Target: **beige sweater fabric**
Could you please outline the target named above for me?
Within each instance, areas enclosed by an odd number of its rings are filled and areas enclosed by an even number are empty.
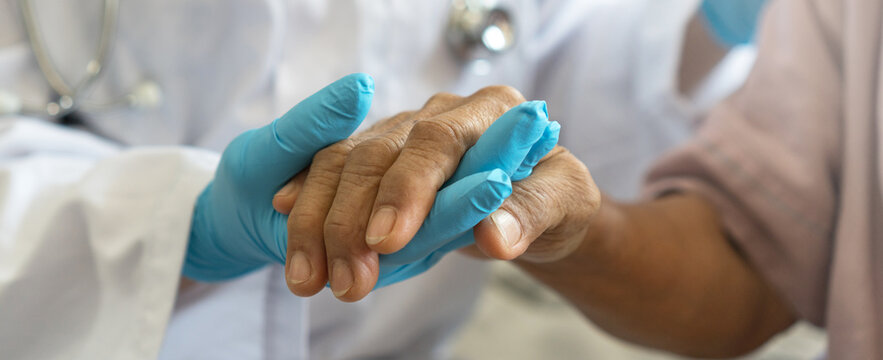
[[[719,208],[732,241],[791,304],[798,315],[828,329],[830,359],[883,359],[883,174],[883,158],[880,140],[883,135],[883,115],[880,108],[881,68],[881,0],[773,0],[764,18],[758,41],[759,50],[756,65],[743,88],[711,112],[696,137],[683,147],[661,159],[648,176],[647,194],[652,195],[675,190],[700,192]]]

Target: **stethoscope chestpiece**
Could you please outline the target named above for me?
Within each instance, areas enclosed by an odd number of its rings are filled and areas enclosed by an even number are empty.
[[[461,60],[465,62],[472,62],[476,60],[485,60],[491,57],[505,52],[513,47],[516,41],[515,31],[512,18],[508,10],[498,5],[497,0],[452,0],[451,12],[447,26],[446,39],[453,53]]]

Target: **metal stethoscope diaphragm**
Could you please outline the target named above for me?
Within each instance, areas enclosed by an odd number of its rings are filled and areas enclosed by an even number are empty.
[[[469,61],[488,58],[505,52],[513,47],[516,41],[515,30],[510,12],[503,7],[499,6],[496,0],[453,0],[446,33],[446,40],[452,52],[462,60]]]

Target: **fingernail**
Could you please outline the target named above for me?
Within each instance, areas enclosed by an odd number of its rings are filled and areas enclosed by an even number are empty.
[[[333,294],[338,298],[346,294],[351,288],[353,284],[353,274],[345,260],[335,260],[332,266],[330,286]]]
[[[366,242],[370,245],[376,245],[383,241],[390,233],[395,225],[397,214],[395,209],[391,207],[381,207],[372,217],[366,231]]]
[[[491,214],[491,219],[508,247],[513,248],[521,241],[521,227],[517,220],[508,211],[502,210],[498,210]]]
[[[295,251],[290,260],[289,271],[289,282],[293,284],[299,284],[309,280],[311,273],[311,269],[309,260],[304,253],[300,251]]]
[[[298,187],[297,183],[295,182],[289,182],[279,190],[275,196],[289,196],[293,194]]]

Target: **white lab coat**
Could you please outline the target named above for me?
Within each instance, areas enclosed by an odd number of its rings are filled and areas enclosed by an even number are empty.
[[[218,153],[239,131],[267,123],[301,99],[345,73],[364,71],[376,77],[376,98],[367,122],[418,106],[435,91],[466,93],[497,82],[518,87],[530,98],[548,99],[551,117],[563,124],[562,141],[587,163],[602,187],[622,197],[632,195],[649,159],[686,137],[695,108],[674,93],[681,34],[697,0],[545,0],[505,0],[514,13],[519,44],[511,51],[492,60],[490,69],[463,64],[449,54],[443,39],[449,1],[276,0],[246,1],[153,0],[121,2],[118,37],[110,64],[89,98],[101,102],[122,94],[143,79],[153,79],[163,89],[163,106],[145,111],[122,108],[88,111],[88,132],[21,117],[0,118],[0,355],[14,359],[243,359],[444,358],[443,343],[467,315],[484,279],[483,264],[454,254],[421,277],[380,290],[357,304],[339,304],[327,291],[306,300],[289,295],[277,265],[224,284],[200,285],[180,293],[176,292],[194,198],[211,177]],[[33,0],[42,32],[57,66],[71,83],[77,80],[96,47],[101,1]],[[14,0],[1,0],[0,5],[0,90],[21,95],[26,101],[45,102],[49,90],[31,55]]]

